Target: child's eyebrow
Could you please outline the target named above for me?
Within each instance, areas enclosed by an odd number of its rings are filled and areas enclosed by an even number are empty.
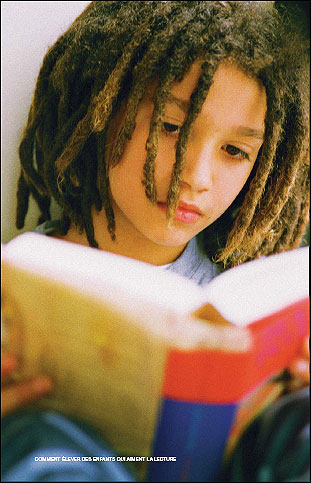
[[[176,105],[182,110],[186,113],[187,113],[190,105],[190,100],[186,100],[175,97],[174,95],[170,93],[168,96],[167,101],[167,103],[172,103]]]
[[[264,132],[261,130],[255,129],[248,127],[243,126],[239,126],[234,129],[234,132],[238,135],[247,137],[251,137],[263,140],[264,136]]]

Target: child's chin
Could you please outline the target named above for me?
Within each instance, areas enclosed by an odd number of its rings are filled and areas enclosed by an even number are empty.
[[[162,246],[173,247],[177,247],[186,245],[195,235],[193,234],[190,235],[185,233],[181,230],[176,229],[176,227],[172,226],[165,229],[160,232],[150,233],[148,237],[152,242],[158,245]]]

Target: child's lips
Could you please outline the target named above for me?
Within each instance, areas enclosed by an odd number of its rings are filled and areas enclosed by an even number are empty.
[[[191,203],[183,202],[185,201],[180,201],[178,204],[178,209],[183,209],[189,211],[191,211],[200,215],[202,215],[203,214],[199,207],[196,205]]]
[[[174,218],[174,221],[179,221],[185,224],[193,224],[197,222],[201,218],[203,214],[197,205],[184,202],[179,202]],[[158,202],[157,204],[160,210],[166,213],[167,211],[167,203]]]

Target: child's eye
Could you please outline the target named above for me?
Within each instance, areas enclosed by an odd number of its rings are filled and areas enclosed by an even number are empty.
[[[170,135],[169,134],[173,135],[175,134],[179,134],[180,127],[181,126],[177,125],[171,123],[165,122],[163,124],[163,130],[166,134]]]
[[[248,154],[240,149],[232,145],[228,144],[227,144],[223,146],[224,151],[231,157],[235,159],[241,160],[245,159],[249,160],[250,159]]]

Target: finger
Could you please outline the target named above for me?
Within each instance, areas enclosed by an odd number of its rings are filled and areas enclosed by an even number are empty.
[[[217,350],[228,352],[244,352],[250,349],[252,343],[251,336],[248,329],[226,325],[215,325],[215,323],[207,320],[198,319],[194,317],[190,317],[191,324],[189,321],[189,316],[179,317],[179,322],[182,328],[181,335],[178,341],[178,347],[190,350],[204,349]],[[175,335],[173,331],[171,335],[168,331],[168,337],[171,337],[172,347],[175,343]],[[193,323],[197,324],[195,332],[193,330]]]
[[[226,352],[245,352],[250,349],[251,345],[251,338],[249,333],[247,330],[236,327],[214,327],[210,326],[208,336],[199,341],[199,345],[203,348],[203,347],[207,347],[211,349],[218,350]]]
[[[309,338],[306,338],[304,341],[302,351],[303,356],[308,360],[310,360],[310,351],[309,342]]]
[[[1,416],[5,415],[38,398],[47,394],[52,390],[52,384],[51,380],[43,376],[29,381],[24,381],[17,384],[11,385],[2,389],[1,394]]]
[[[307,360],[303,359],[295,359],[297,360],[293,361],[289,368],[290,372],[295,376],[301,379],[304,383],[309,384],[310,384],[310,372],[309,363]]]
[[[1,379],[4,378],[17,368],[18,365],[17,360],[13,355],[9,354],[1,354]]]

